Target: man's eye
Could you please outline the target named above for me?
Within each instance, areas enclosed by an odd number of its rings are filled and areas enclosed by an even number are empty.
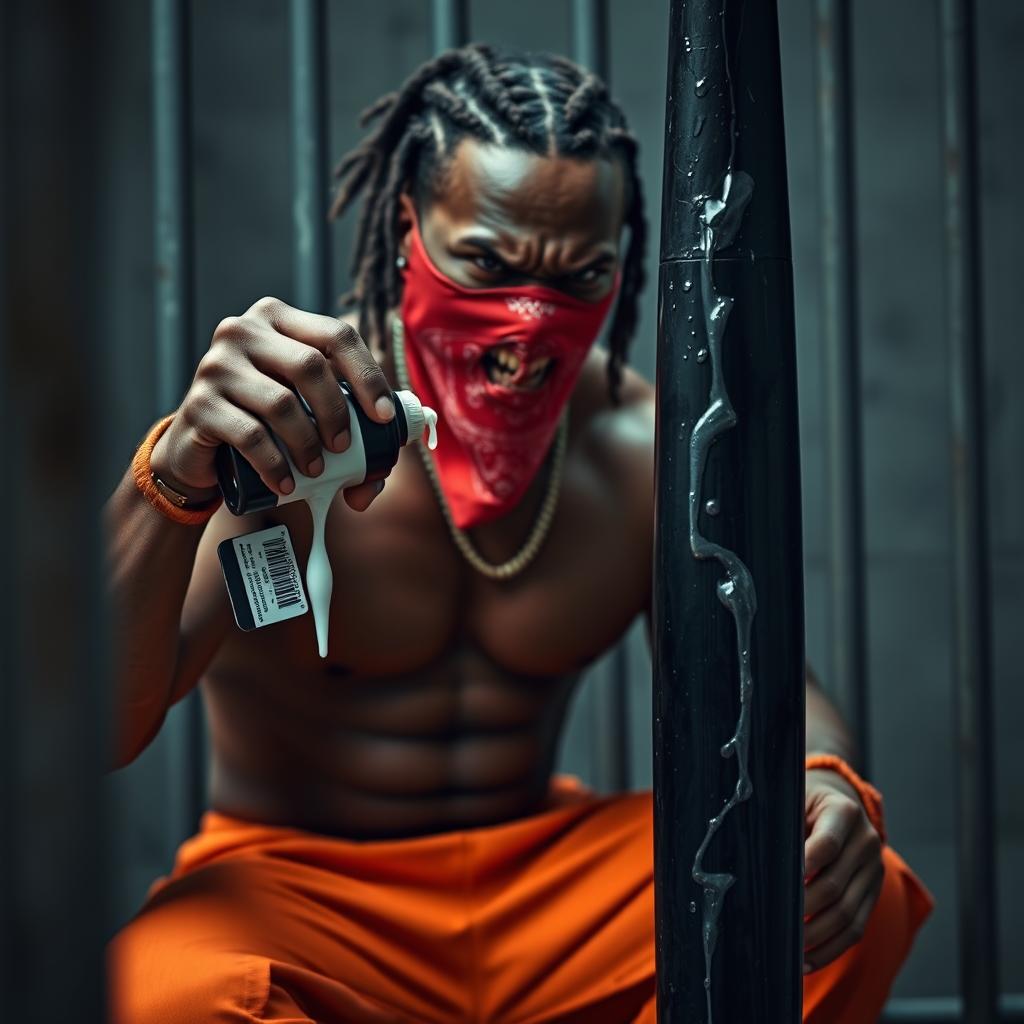
[[[503,269],[503,265],[500,261],[493,257],[485,254],[483,254],[472,257],[474,264],[484,271],[491,272],[497,272]]]
[[[599,284],[608,278],[614,271],[614,265],[607,262],[601,262],[585,268],[573,275],[572,279],[575,284],[586,286]]]

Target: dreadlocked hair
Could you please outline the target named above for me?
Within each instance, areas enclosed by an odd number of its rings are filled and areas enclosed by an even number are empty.
[[[334,172],[338,183],[329,217],[340,217],[362,192],[365,196],[357,224],[351,267],[353,288],[340,298],[343,306],[359,308],[360,326],[386,344],[386,312],[400,301],[401,281],[397,268],[399,195],[411,186],[419,197],[431,191],[460,140],[469,137],[488,143],[516,147],[544,156],[620,159],[626,175],[628,246],[623,262],[621,288],[609,332],[608,383],[613,402],[618,402],[623,367],[638,318],[638,298],[645,280],[644,253],[646,234],[642,188],[637,169],[637,141],[600,78],[563,57],[549,54],[511,54],[485,44],[474,44],[442,53],[416,70],[397,91],[382,96],[361,114],[360,127],[373,127],[360,144],[341,159]]]

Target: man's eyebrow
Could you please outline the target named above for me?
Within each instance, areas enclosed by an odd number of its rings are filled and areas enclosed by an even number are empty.
[[[495,246],[501,241],[491,236],[468,235],[455,239],[454,245],[471,245],[477,247],[489,256],[499,262],[505,263],[504,258],[497,251]],[[605,248],[605,250],[574,269],[569,273],[579,273],[614,261],[617,257],[617,252]]]
[[[493,254],[497,239],[490,236],[467,235],[456,239],[456,244],[469,244],[474,245]]]
[[[568,272],[571,274],[578,274],[601,267],[612,262],[616,259],[616,254],[609,251],[605,251]]]

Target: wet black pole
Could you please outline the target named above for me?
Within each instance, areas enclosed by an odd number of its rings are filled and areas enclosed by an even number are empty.
[[[189,11],[187,0],[153,0],[152,17],[155,297],[158,402],[160,415],[175,409],[183,397],[204,347],[195,329],[193,210],[192,206]],[[168,740],[176,749],[169,750],[172,774],[181,766],[186,774],[183,799],[176,831],[185,835],[195,830],[206,803],[207,760],[205,719],[198,687],[170,714],[180,716]]]
[[[801,1017],[804,696],[801,521],[792,281],[776,6],[771,0],[673,0],[671,10],[659,304],[654,656],[655,693],[654,754],[656,922],[659,1021],[794,1024]],[[715,250],[710,266],[701,246]]]
[[[828,530],[828,660],[824,668],[824,686],[834,697],[854,737],[862,773],[869,772],[869,710],[868,706],[866,600],[863,513],[860,374],[853,141],[850,0],[815,0],[815,30],[821,211],[823,392],[826,448],[825,465]]]
[[[940,9],[942,47],[947,283],[947,335],[949,348],[951,449],[952,463],[954,694],[957,761],[957,853],[961,983],[965,1024],[980,1024],[996,1019],[999,956],[995,880],[994,793],[990,593],[984,400],[981,216],[979,187],[974,4],[971,0],[941,0]]]
[[[324,313],[330,312],[330,251],[327,220],[328,200],[328,137],[327,114],[328,91],[326,78],[327,32],[325,0],[291,0],[290,12],[291,32],[293,201],[295,302],[299,308]]]

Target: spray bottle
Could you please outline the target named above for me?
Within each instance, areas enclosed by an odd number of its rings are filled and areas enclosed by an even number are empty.
[[[333,576],[326,549],[325,528],[328,511],[339,490],[362,483],[385,478],[397,462],[401,446],[419,440],[427,433],[429,448],[436,447],[436,412],[424,406],[411,391],[401,390],[390,393],[396,412],[390,423],[382,424],[370,420],[353,398],[350,387],[342,381],[341,386],[349,408],[351,444],[342,454],[323,450],[324,470],[317,478],[306,476],[295,467],[283,445],[279,443],[296,485],[292,494],[280,495],[270,489],[240,452],[227,444],[220,447],[216,457],[218,480],[227,508],[237,516],[272,508],[298,500],[305,500],[310,507],[313,521],[312,543],[306,570],[306,585],[314,616],[319,653],[322,658],[327,656],[328,625]],[[303,401],[306,412],[312,416],[309,406]]]

